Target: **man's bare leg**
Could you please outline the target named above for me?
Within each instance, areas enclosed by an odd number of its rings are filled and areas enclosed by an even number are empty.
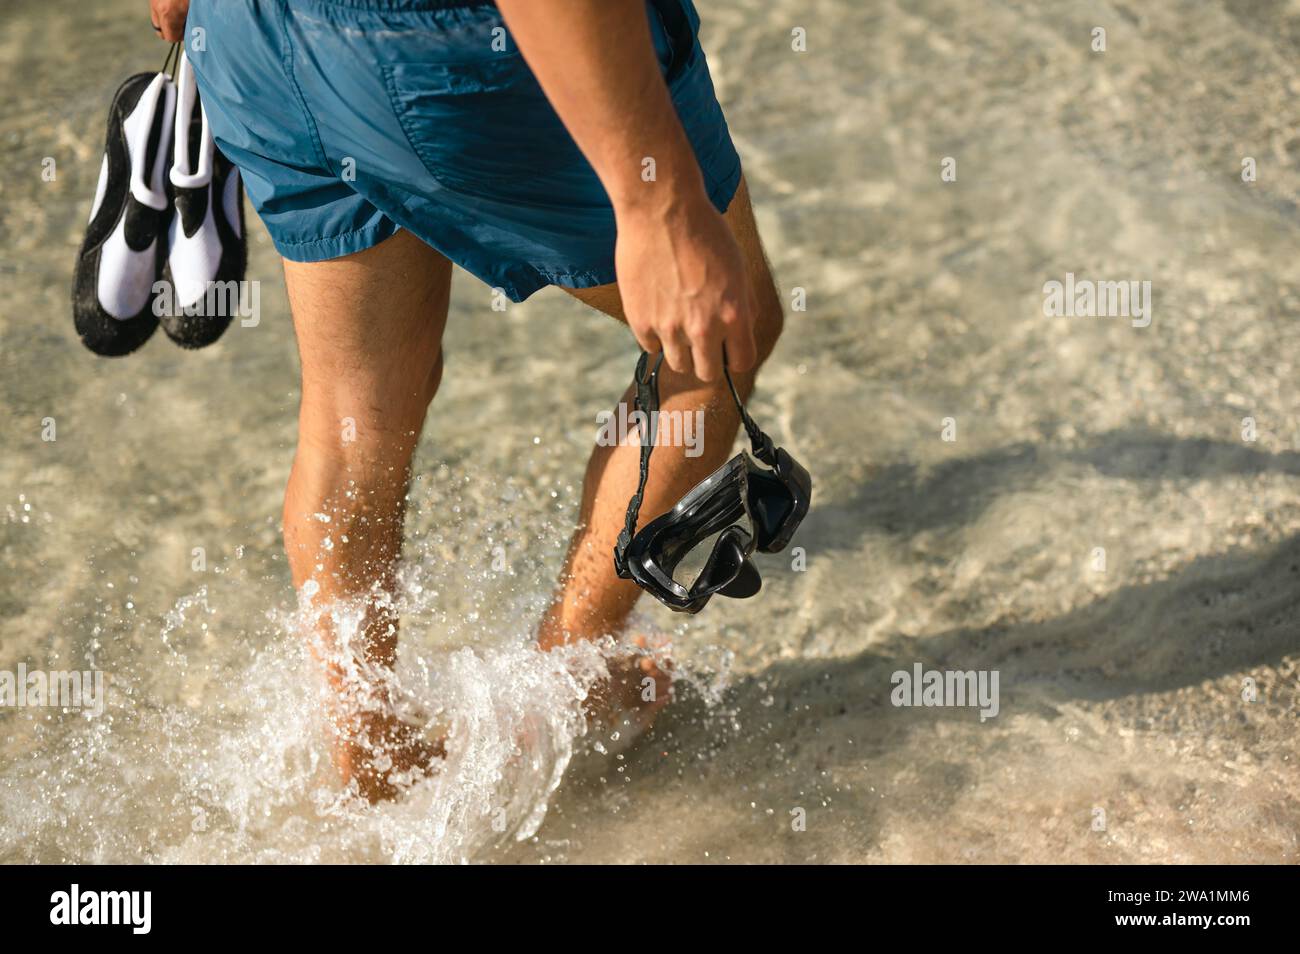
[[[352,661],[364,662],[381,674],[391,668],[396,658],[397,618],[385,600],[393,591],[412,455],[442,372],[441,339],[447,316],[451,268],[443,256],[404,230],[374,248],[338,259],[308,264],[285,261],[285,273],[302,366],[299,442],[285,498],[283,518],[285,545],[295,587],[311,594],[316,609],[353,602],[364,615],[350,647],[341,647],[327,616],[317,620],[312,651],[325,666],[334,691],[333,724],[339,734],[335,756],[345,779],[355,778],[363,795],[373,801],[393,795],[390,773],[407,770],[432,754],[389,712],[367,707],[359,697],[384,688],[358,684]]]
[[[595,446],[586,471],[579,523],[569,549],[559,592],[539,631],[539,644],[546,649],[571,641],[619,634],[641,590],[633,582],[619,579],[613,569],[613,548],[624,523],[628,500],[636,488],[639,474],[639,448],[634,444]],[[685,447],[657,447],[642,509],[644,521],[669,510],[690,489],[729,458],[740,420],[724,379],[708,385],[692,376],[674,373],[665,366],[660,373],[661,411],[689,413],[704,408],[703,452],[698,457],[686,457]],[[781,302],[761,246],[744,180],[724,217],[742,249],[757,300],[755,335],[760,365],[773,350],[783,324]],[[616,284],[587,289],[568,289],[576,298],[620,320],[625,320]],[[732,375],[743,399],[752,390],[755,373]],[[621,400],[631,406],[634,397],[630,387]]]

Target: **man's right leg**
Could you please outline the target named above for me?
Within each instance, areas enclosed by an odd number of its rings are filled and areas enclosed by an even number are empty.
[[[357,662],[382,675],[395,663],[398,620],[387,600],[393,591],[412,455],[442,372],[441,339],[447,316],[451,267],[443,256],[404,230],[371,249],[330,261],[305,264],[285,260],[285,273],[302,366],[302,392],[297,450],[285,498],[283,521],[285,545],[295,588],[312,595],[313,608],[324,611],[313,632],[313,654],[325,665],[335,696],[331,720],[339,735],[335,756],[345,778],[355,778],[363,794],[373,801],[393,794],[389,772],[407,770],[431,755],[389,712],[364,703],[364,697],[376,691],[382,704],[383,688],[357,678]],[[342,603],[361,613],[361,622],[345,647],[327,612]]]

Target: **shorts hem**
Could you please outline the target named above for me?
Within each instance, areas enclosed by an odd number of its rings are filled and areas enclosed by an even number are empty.
[[[612,267],[570,272],[561,272],[536,269],[534,278],[527,282],[516,282],[513,289],[506,288],[513,301],[520,302],[542,288],[552,285],[563,288],[584,289],[617,282],[614,268]]]
[[[381,222],[335,236],[301,242],[284,240],[272,234],[272,240],[277,250],[284,258],[294,262],[307,263],[323,261],[341,257],[371,248],[395,234],[401,228],[398,224],[386,218]]]
[[[563,288],[584,289],[617,282],[615,268],[611,267],[562,272],[537,268],[530,269],[530,277],[513,281],[503,281],[492,283],[503,289],[511,300],[517,303],[525,300],[535,292],[549,285],[555,285]],[[742,173],[742,166],[737,156],[737,161],[727,174],[717,179],[708,176],[707,196],[720,214],[725,214],[738,191]]]
[[[707,190],[708,196],[720,214],[726,214],[739,188],[740,181],[742,177],[742,166],[737,155],[737,161],[729,173],[720,179],[716,180]]]
[[[576,289],[584,289],[617,282],[614,266],[564,271],[530,266],[511,275],[489,278],[462,257],[440,249],[447,258],[492,286],[500,287],[514,303],[522,302],[539,290],[550,285]],[[272,235],[273,242],[279,254],[291,261],[306,263],[330,260],[371,248],[395,234],[402,226],[386,216],[382,221],[364,228],[321,239],[298,241],[284,240]],[[725,213],[734,199],[742,176],[742,168],[739,159],[728,174],[718,179],[708,178],[707,195],[720,214]],[[422,237],[420,228],[411,230]],[[424,240],[437,249],[437,243]]]

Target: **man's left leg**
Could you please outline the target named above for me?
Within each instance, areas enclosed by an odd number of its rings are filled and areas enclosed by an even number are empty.
[[[634,442],[612,446],[596,446],[587,466],[579,522],[568,552],[560,590],[539,631],[539,643],[545,650],[574,640],[619,634],[641,590],[634,582],[618,578],[613,567],[613,548],[625,520],[627,504],[638,483],[640,448]],[[691,375],[677,374],[664,366],[660,375],[661,411],[689,414],[704,410],[699,456],[688,456],[686,447],[657,446],[642,508],[644,521],[667,511],[688,491],[729,458],[740,420],[724,379],[708,385]],[[771,354],[783,325],[781,302],[760,243],[744,179],[724,216],[745,255],[757,303],[755,334],[759,365]],[[621,320],[625,320],[616,284],[587,289],[565,289],[582,301]],[[733,377],[743,400],[753,388],[756,368]],[[630,408],[634,397],[631,388],[621,398]]]

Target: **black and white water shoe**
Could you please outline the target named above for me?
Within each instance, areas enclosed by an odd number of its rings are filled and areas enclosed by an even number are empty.
[[[167,167],[170,163],[176,88],[166,73],[141,73],[131,77],[119,88],[110,109],[104,157],[87,231],[74,270],[73,307],[76,328],[84,344],[100,356],[120,356],[134,351],[148,339],[160,322],[154,310],[155,288],[165,260],[167,243],[165,232],[170,206],[165,184]]]
[[[173,297],[159,313],[167,336],[185,348],[199,348],[217,341],[239,309],[247,256],[243,216],[243,192],[239,172],[216,147],[188,59],[181,54],[176,77],[177,97],[173,138],[174,150],[169,176],[174,213],[170,223],[164,280]]]

